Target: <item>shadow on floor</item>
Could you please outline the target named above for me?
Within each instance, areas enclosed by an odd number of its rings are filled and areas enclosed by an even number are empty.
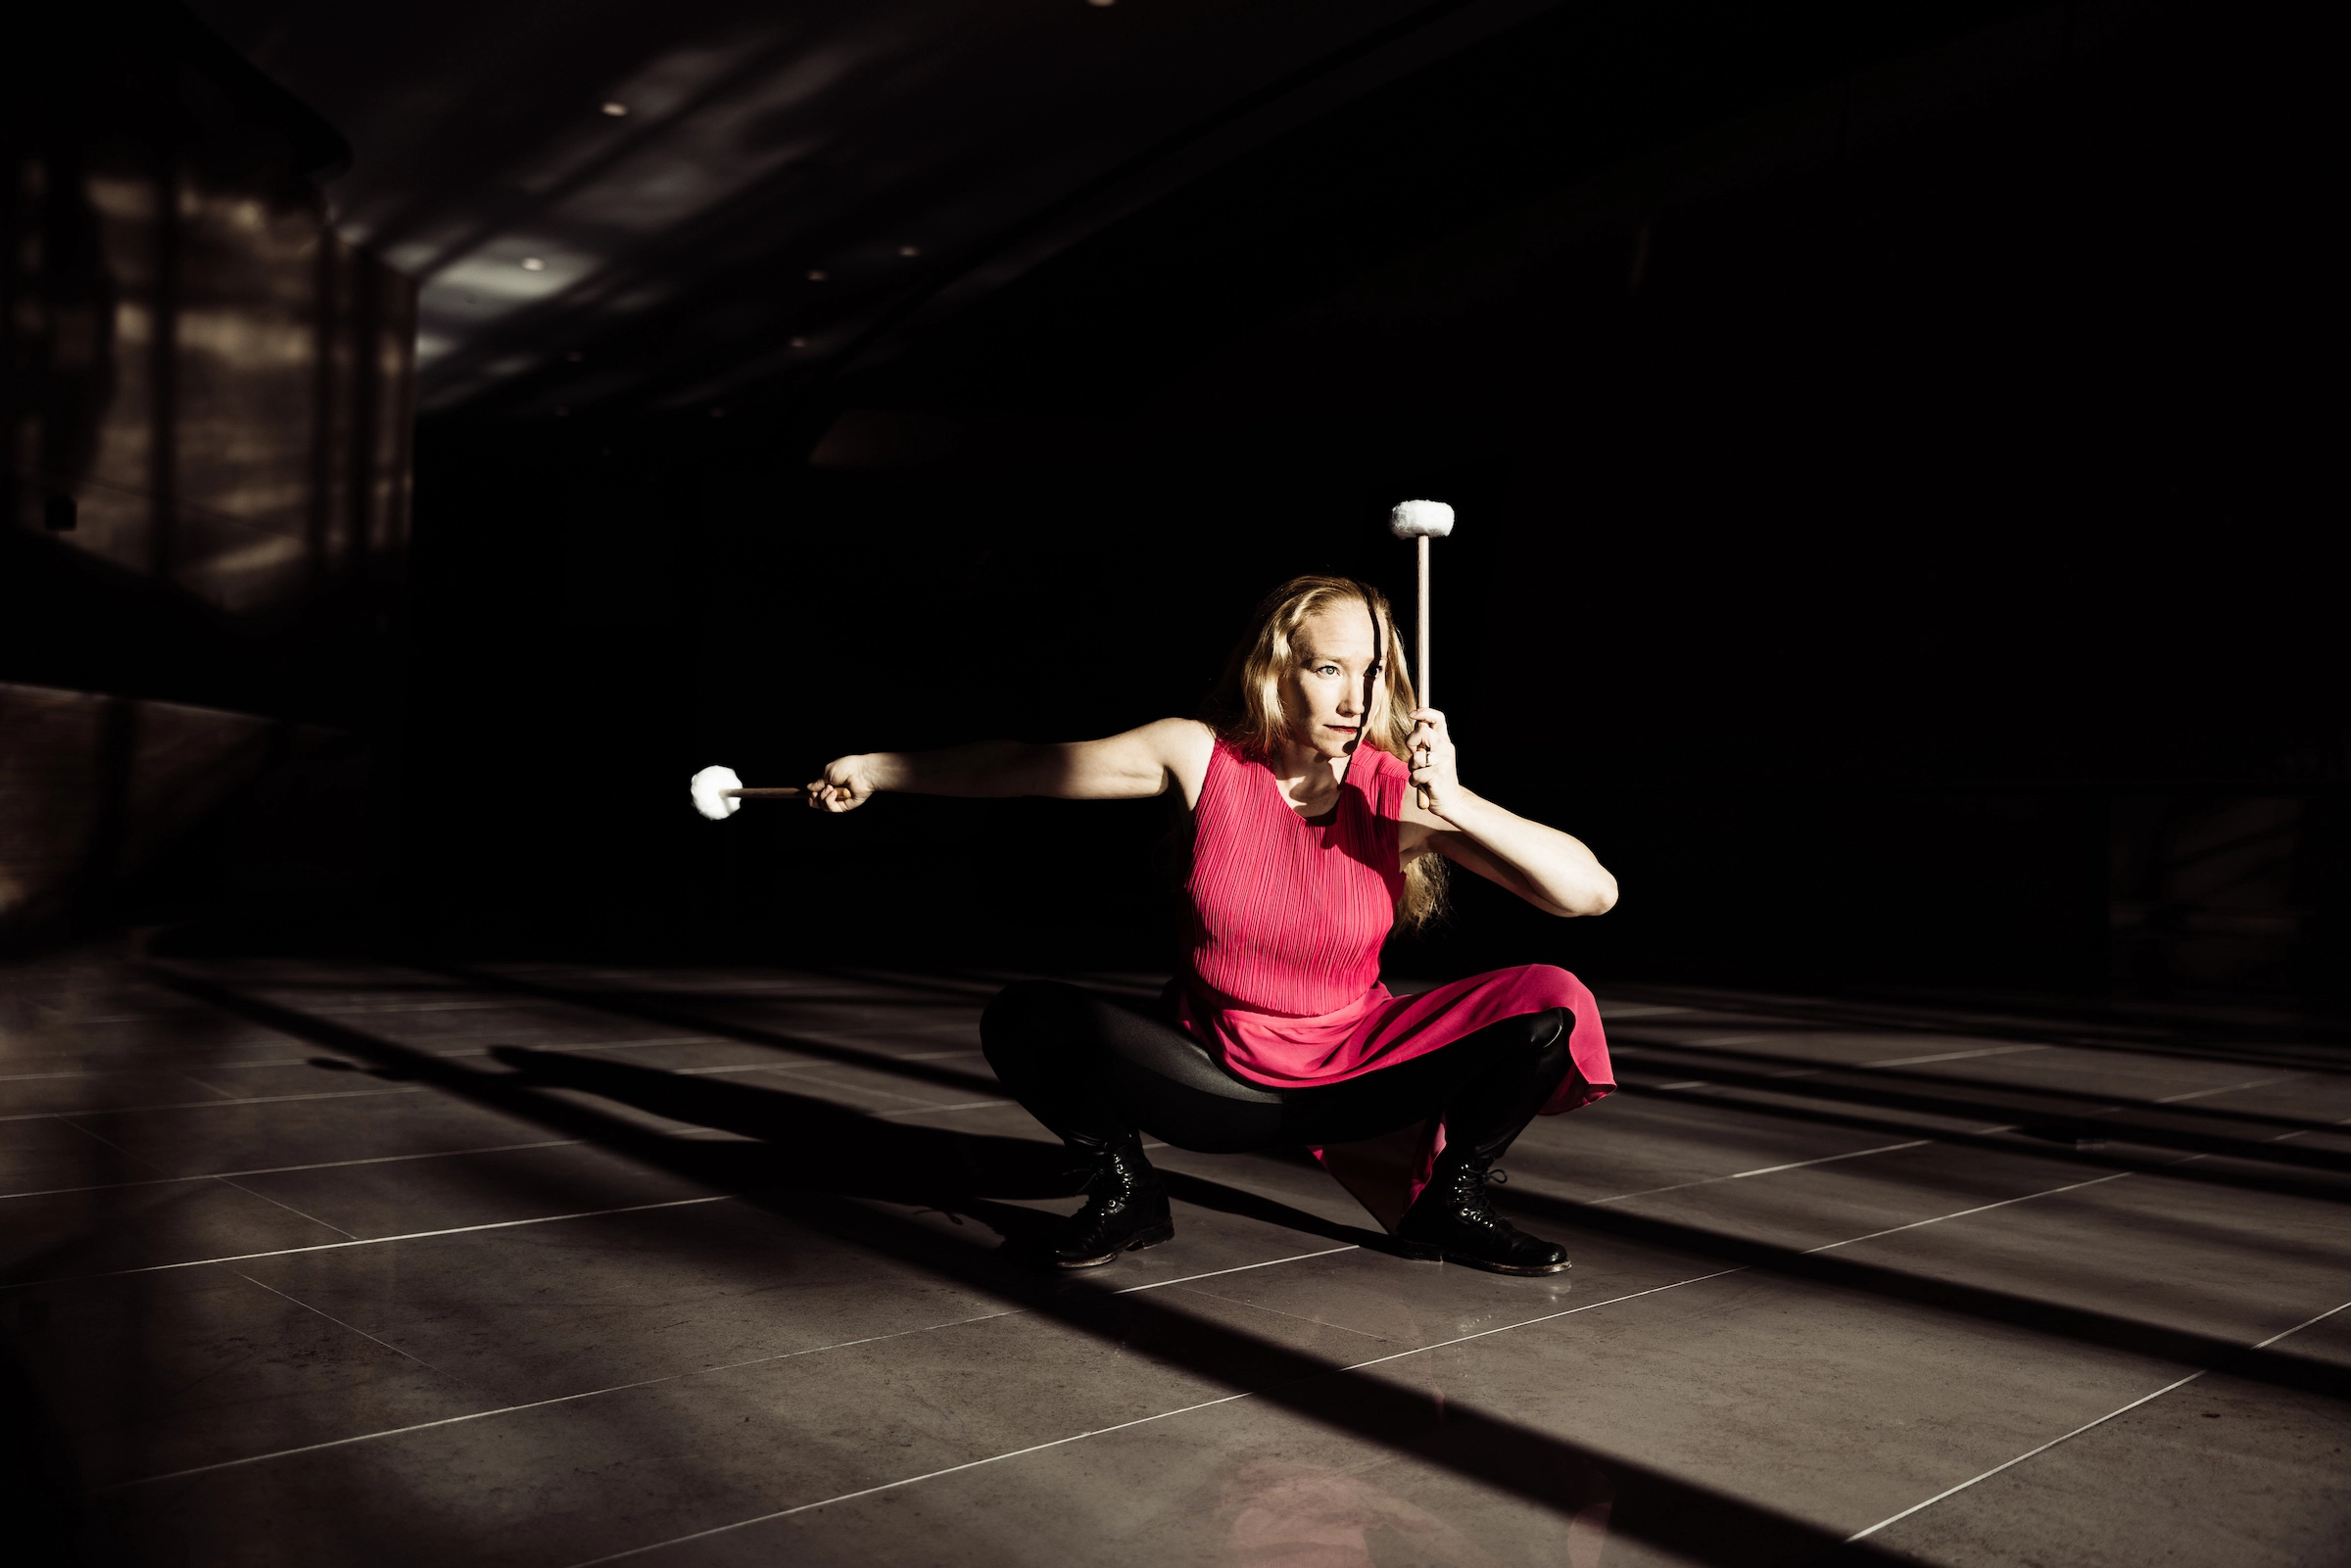
[[[693,1076],[592,1057],[517,1047],[499,1047],[490,1054],[533,1085],[580,1090],[668,1118],[759,1140],[759,1148],[739,1153],[724,1144],[706,1146],[708,1159],[737,1166],[738,1190],[807,1191],[903,1204],[981,1218],[1029,1259],[1041,1261],[1042,1242],[1059,1217],[1004,1202],[1075,1195],[1080,1175],[1064,1149],[1034,1140],[971,1134],[882,1119],[789,1091]],[[1253,1193],[1179,1172],[1162,1171],[1173,1196],[1183,1203],[1289,1228],[1320,1239],[1384,1249],[1388,1238],[1367,1228],[1340,1224]]]
[[[1159,1292],[1120,1292],[1084,1278],[1054,1277],[857,1197],[889,1193],[927,1205],[950,1187],[1010,1236],[1053,1220],[1001,1200],[1060,1180],[1053,1149],[901,1127],[796,1097],[701,1083],[673,1074],[569,1057],[530,1064],[553,1074],[541,1083],[525,1072],[485,1073],[169,967],[150,971],[160,982],[231,1014],[721,1189],[815,1232],[1010,1300],[1052,1321],[1166,1362],[1365,1442],[1410,1456],[1589,1527],[1597,1496],[1608,1497],[1606,1530],[1708,1568],[1781,1568],[1833,1563],[1859,1568],[1896,1568],[1905,1560],[1760,1504],[1576,1444],[1368,1370],[1351,1370],[1282,1344],[1186,1312]],[[813,1143],[781,1152],[767,1141],[736,1145],[668,1135],[546,1091],[559,1087],[603,1094],[607,1088],[701,1116]],[[1180,1196],[1238,1213],[1271,1214],[1319,1236],[1350,1233],[1270,1200],[1195,1179]],[[923,1178],[868,1169],[881,1147],[903,1153]],[[765,1183],[730,1188],[729,1174],[766,1173]],[[1000,1184],[1010,1192],[974,1199],[971,1188]]]

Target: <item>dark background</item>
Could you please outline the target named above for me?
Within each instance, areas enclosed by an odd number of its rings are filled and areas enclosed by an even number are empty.
[[[340,879],[252,874],[316,853],[257,830],[249,795],[20,940],[163,918],[229,942],[398,942],[476,955],[1164,967],[1167,902],[1151,867],[1170,805],[883,799],[846,820],[758,803],[721,827],[686,808],[686,776],[721,760],[754,783],[798,783],[840,751],[1098,735],[1195,705],[1253,599],[1292,572],[1335,569],[1410,597],[1411,549],[1384,534],[1385,508],[1413,495],[1453,501],[1461,532],[1437,546],[1438,687],[1473,787],[1590,841],[1624,888],[1608,918],[1561,925],[1467,884],[1450,925],[1390,954],[1401,974],[1559,961],[1592,980],[2340,1003],[2345,983],[2346,736],[2338,467],[2339,26],[2316,6],[2060,6],[1548,9],[1277,127],[975,295],[961,261],[864,302],[819,361],[775,371],[788,244],[693,275],[667,305],[604,326],[544,319],[539,367],[432,407],[415,431],[413,531],[375,554],[363,609],[194,628],[124,608],[155,577],[58,589],[82,563],[26,509],[14,536],[6,679],[132,698],[203,703],[330,729],[366,753],[365,783],[314,790],[313,821],[366,830]]]

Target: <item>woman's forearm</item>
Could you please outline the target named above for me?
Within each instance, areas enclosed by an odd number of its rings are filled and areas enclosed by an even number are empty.
[[[1456,785],[1458,793],[1446,802],[1445,819],[1522,883],[1521,892],[1561,915],[1603,915],[1616,902],[1616,880],[1578,838],[1521,817]]]
[[[970,797],[1005,797],[1033,792],[1036,756],[1043,748],[1019,741],[992,739],[931,751],[867,753],[858,758],[876,790]]]

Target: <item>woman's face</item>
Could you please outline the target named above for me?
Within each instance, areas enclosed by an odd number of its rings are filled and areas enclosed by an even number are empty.
[[[1283,678],[1284,711],[1291,721],[1293,739],[1324,758],[1342,758],[1353,751],[1361,733],[1367,706],[1367,675],[1374,655],[1370,613],[1362,603],[1348,603],[1325,609],[1303,621],[1292,639],[1293,659]]]

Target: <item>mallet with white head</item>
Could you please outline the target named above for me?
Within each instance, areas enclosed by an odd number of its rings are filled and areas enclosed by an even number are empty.
[[[1421,706],[1433,706],[1430,678],[1430,539],[1450,536],[1456,517],[1452,506],[1436,500],[1407,500],[1392,508],[1390,530],[1398,537],[1415,541],[1417,563],[1417,628],[1415,656],[1411,672]],[[1416,802],[1425,810],[1427,803],[1424,791],[1415,790]]]
[[[714,820],[722,820],[739,810],[743,798],[796,797],[806,794],[801,786],[746,788],[733,770],[720,766],[711,766],[698,771],[690,782],[693,801],[699,814]]]

